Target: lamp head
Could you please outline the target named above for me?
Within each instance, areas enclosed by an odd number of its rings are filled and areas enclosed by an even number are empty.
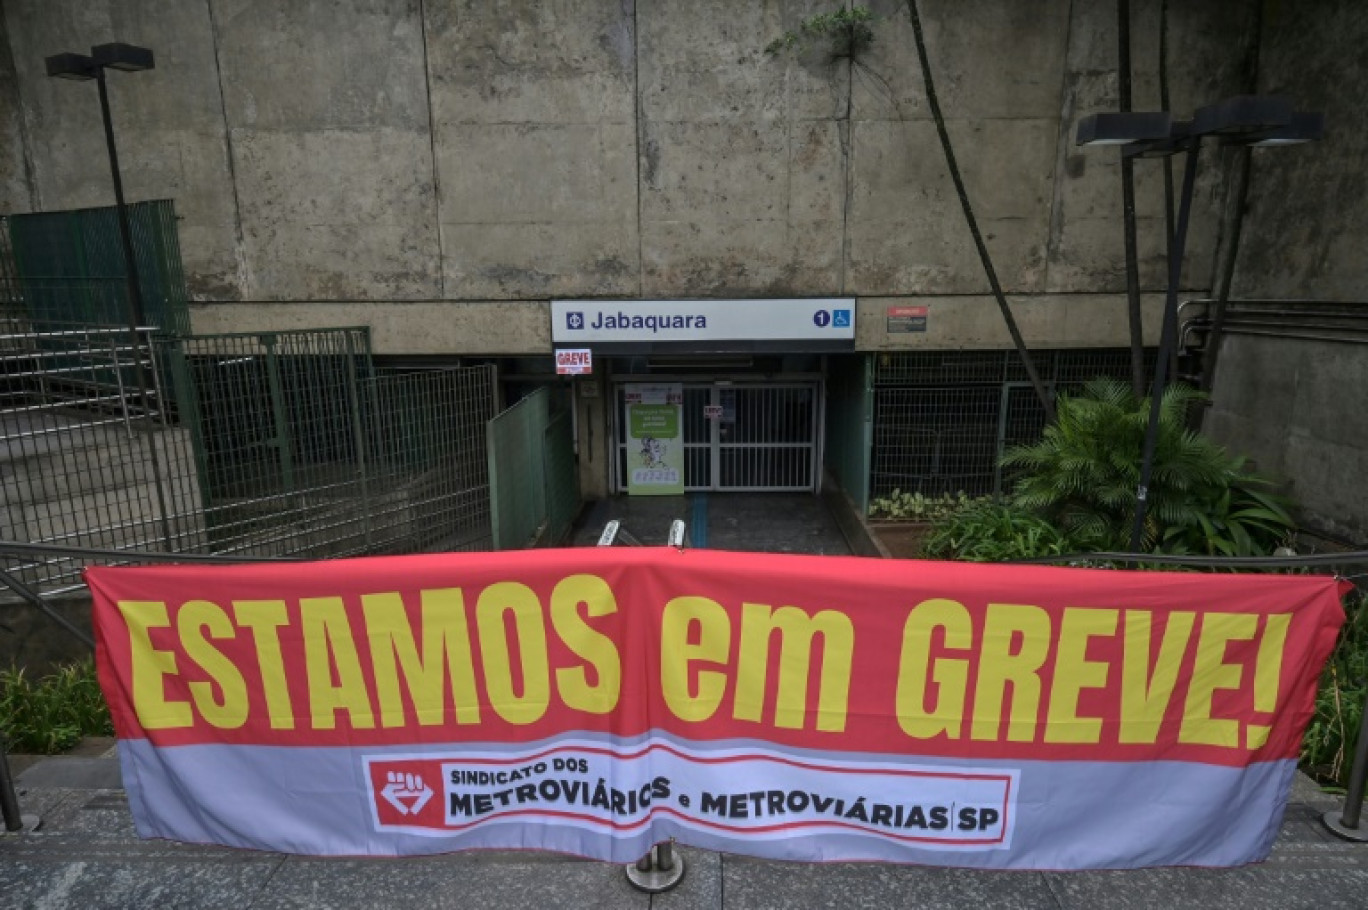
[[[1293,112],[1290,122],[1286,126],[1273,129],[1264,133],[1251,135],[1246,144],[1252,147],[1270,147],[1301,144],[1320,140],[1324,134],[1324,114],[1319,112]]]
[[[50,56],[45,59],[47,75],[51,77],[80,81],[95,79],[98,65],[94,59],[84,55],[72,53],[64,53]]]
[[[1289,99],[1279,96],[1242,95],[1225,99],[1198,109],[1193,117],[1193,130],[1198,135],[1239,135],[1263,132],[1288,125],[1292,116],[1292,105]]]
[[[1129,112],[1091,114],[1079,121],[1075,143],[1080,146],[1115,145],[1126,145],[1137,142],[1166,139],[1170,136],[1171,116],[1168,112],[1145,113]]]
[[[149,49],[129,44],[115,42],[92,47],[91,55],[97,64],[106,68],[129,72],[154,69],[153,52]]]
[[[1133,143],[1121,149],[1125,158],[1163,158],[1172,156],[1189,148],[1194,139],[1192,120],[1172,122],[1169,136],[1161,139]]]

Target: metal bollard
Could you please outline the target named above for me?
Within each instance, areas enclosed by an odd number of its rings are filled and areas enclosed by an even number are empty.
[[[1368,829],[1359,826],[1365,792],[1365,783],[1368,776],[1368,699],[1366,699],[1364,714],[1360,726],[1343,811],[1332,810],[1324,814],[1322,820],[1327,829],[1343,839],[1359,842],[1368,842]]]
[[[637,863],[626,866],[625,871],[628,880],[631,885],[641,891],[654,894],[670,890],[677,886],[682,879],[685,869],[683,858],[674,851],[672,839],[653,846]]]
[[[41,820],[37,815],[22,814],[19,805],[8,763],[6,751],[0,743],[0,809],[3,813],[5,834],[17,834],[35,831],[41,826]]]
[[[686,526],[684,520],[676,519],[672,521],[668,534],[667,542],[668,546],[682,549],[684,546]]]
[[[599,546],[612,546],[619,532],[620,524],[619,520],[612,520],[606,524],[597,544]]]

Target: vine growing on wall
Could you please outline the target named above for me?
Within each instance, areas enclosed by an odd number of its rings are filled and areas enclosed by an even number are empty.
[[[800,22],[797,28],[782,35],[766,46],[765,53],[772,56],[787,52],[804,53],[821,44],[827,44],[830,60],[853,59],[873,42],[875,35],[873,25],[877,20],[871,11],[864,7],[852,7],[812,16]]]
[[[936,127],[947,167],[984,271],[1008,332],[1047,419],[1052,421],[1055,414],[1054,401],[1036,369],[998,278],[963,181],[936,93],[917,0],[906,0],[928,107]],[[765,52],[772,56],[787,52],[805,52],[825,42],[830,62],[847,59],[852,73],[866,73],[882,86],[902,120],[902,112],[896,96],[885,79],[860,61],[859,54],[873,42],[876,17],[865,7],[851,6],[804,19],[795,30],[786,33],[765,47]],[[843,132],[843,152],[849,169],[849,130]],[[851,114],[851,104],[848,96],[844,116],[848,123]],[[846,205],[849,210],[849,195],[847,191]]]

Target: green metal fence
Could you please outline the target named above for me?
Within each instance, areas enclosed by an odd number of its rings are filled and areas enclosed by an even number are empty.
[[[347,555],[490,549],[491,537],[485,431],[496,411],[494,366],[383,373],[372,368],[365,329],[194,337],[175,340],[166,353],[152,332],[141,332],[139,346],[130,345],[127,328],[74,326],[0,334],[0,538],[21,542],[116,550],[321,558]],[[18,578],[47,598],[79,589],[81,560],[59,556],[17,565]],[[151,384],[148,405],[122,380],[138,357]],[[155,365],[164,360],[176,366],[179,408],[168,408],[165,379]]]
[[[827,381],[827,413],[825,447],[825,459],[829,469],[861,514],[868,508],[873,408],[872,365],[869,355],[856,356],[833,358]]]
[[[0,228],[6,236],[8,250],[0,250],[0,259],[9,259],[8,265],[0,265],[0,295],[6,296],[6,309],[20,307],[35,324],[79,322],[96,325],[126,325],[126,262],[114,206],[78,210],[15,215],[0,217]],[[179,247],[173,201],[155,200],[127,205],[132,241],[147,324],[165,333],[181,336],[189,334],[188,298]]]
[[[570,412],[555,408],[552,391],[541,387],[490,421],[487,441],[493,549],[515,549],[539,544],[555,545],[564,540],[581,505]]]
[[[19,542],[136,551],[201,552],[208,546],[191,433],[174,419],[159,369],[156,342],[150,330],[137,333],[135,344],[127,328],[49,323],[42,329],[12,323],[0,337],[0,538]],[[80,588],[80,564],[67,558],[50,561],[33,560],[17,567],[21,580],[49,597]],[[128,380],[140,360],[147,396]]]
[[[1001,492],[1011,484],[998,465],[1005,448],[1037,440],[1046,423],[1044,412],[1015,351],[879,353],[873,356],[873,440],[871,452],[870,497],[886,496],[895,489],[932,496],[963,491],[975,496]],[[1128,349],[1033,351],[1034,363],[1053,392],[1072,390],[1097,375],[1125,379],[1131,374]]]
[[[441,549],[477,549],[488,544],[488,479],[483,455],[485,424],[494,413],[493,367],[481,367],[380,375],[373,369],[366,328],[270,333],[250,333],[192,337],[174,343],[172,358],[180,407],[194,435],[210,547],[214,553],[327,556]]]

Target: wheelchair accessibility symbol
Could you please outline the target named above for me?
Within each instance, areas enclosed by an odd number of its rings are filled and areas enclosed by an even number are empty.
[[[850,328],[852,324],[852,310],[846,309],[838,309],[831,311],[823,309],[815,312],[813,316],[813,323],[820,328],[825,328],[829,326],[835,328]]]

